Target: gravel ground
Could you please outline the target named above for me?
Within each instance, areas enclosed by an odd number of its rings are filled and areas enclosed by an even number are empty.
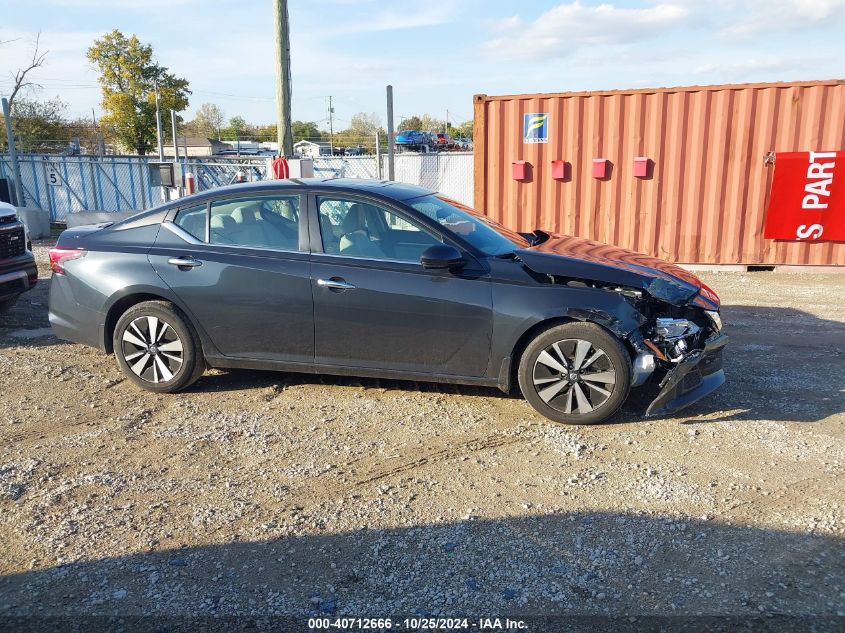
[[[615,615],[845,616],[845,441],[845,279],[842,275],[706,273],[701,276],[723,297],[726,329],[733,339],[725,357],[728,382],[720,391],[673,418],[639,420],[641,401],[629,403],[610,425],[566,428],[539,417],[520,399],[488,389],[246,371],[211,371],[186,393],[172,396],[140,392],[124,381],[112,357],[51,337],[46,317],[49,275],[43,242],[37,248],[43,279],[0,323],[0,618],[14,616],[353,616],[558,614]]]

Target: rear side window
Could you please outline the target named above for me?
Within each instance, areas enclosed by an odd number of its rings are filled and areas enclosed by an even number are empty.
[[[186,208],[179,211],[174,219],[174,223],[182,229],[198,240],[205,241],[206,237],[206,214],[207,206],[204,204],[193,207]]]
[[[299,195],[290,196],[269,196],[228,199],[212,203],[210,218],[210,243],[216,244],[240,246],[285,251],[299,251]]]

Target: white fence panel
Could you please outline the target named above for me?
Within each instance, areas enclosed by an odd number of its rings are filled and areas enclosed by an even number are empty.
[[[379,179],[378,165],[375,157],[371,156],[349,157],[321,157],[314,160],[314,177],[362,178],[369,179]]]
[[[418,185],[441,193],[467,205],[472,207],[473,197],[473,153],[444,153],[422,154],[402,153],[395,156],[395,180]],[[387,173],[385,157],[385,173]]]

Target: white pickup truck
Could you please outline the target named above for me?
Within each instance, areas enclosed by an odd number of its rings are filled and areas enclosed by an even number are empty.
[[[12,307],[20,294],[29,290],[37,283],[38,273],[28,234],[25,226],[18,217],[15,207],[7,203],[0,202],[0,314]]]

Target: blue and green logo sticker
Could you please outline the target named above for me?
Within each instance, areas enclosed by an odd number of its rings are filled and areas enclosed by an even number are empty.
[[[524,115],[523,136],[523,140],[525,144],[544,143],[548,143],[548,113],[527,113]]]

